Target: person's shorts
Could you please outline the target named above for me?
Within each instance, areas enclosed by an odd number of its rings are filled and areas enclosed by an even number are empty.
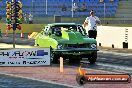
[[[93,38],[96,39],[97,35],[97,31],[95,30],[89,30],[88,32],[89,38]]]

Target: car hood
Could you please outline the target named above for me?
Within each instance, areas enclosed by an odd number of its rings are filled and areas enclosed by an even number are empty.
[[[62,31],[62,36],[61,37],[57,37],[57,36],[53,38],[56,39],[57,42],[63,44],[77,44],[90,43],[96,43],[96,40],[91,38],[89,38],[86,36],[81,36],[83,35],[79,32],[75,31]]]

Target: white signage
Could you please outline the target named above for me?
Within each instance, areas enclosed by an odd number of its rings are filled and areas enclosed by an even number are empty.
[[[46,65],[50,65],[50,48],[27,48],[29,49],[22,48],[24,49],[16,49],[4,50],[0,50],[0,66],[39,66]]]

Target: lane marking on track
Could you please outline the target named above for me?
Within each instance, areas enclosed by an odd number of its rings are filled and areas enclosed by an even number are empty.
[[[99,62],[95,64],[99,67],[95,68],[95,70],[98,70],[99,69],[101,72],[102,70],[104,71],[104,70],[107,70],[110,69],[111,71],[109,71],[109,72],[114,72],[114,73],[129,73],[130,75],[132,75],[132,68],[131,67],[127,67],[128,66],[114,65],[114,64],[105,64],[105,63],[99,63]],[[87,62],[83,61],[84,64],[89,64],[89,63],[87,63]],[[84,67],[85,69],[89,69],[89,68],[86,68]],[[94,69],[94,68],[90,68],[90,69]],[[108,71],[105,71],[108,72]],[[101,70],[100,69],[101,69]]]
[[[130,67],[125,66],[117,65],[110,64],[98,63],[98,65],[104,67],[104,71],[106,67],[106,69],[111,69],[112,73],[114,70],[114,72],[125,73],[130,73],[128,74],[132,75],[132,68]]]
[[[132,53],[122,53],[110,51],[104,51],[100,50],[102,51],[98,51],[98,53],[102,53],[109,54],[117,55],[124,56],[132,56]]]
[[[51,84],[59,85],[73,88],[82,88],[79,86],[74,86],[66,84],[62,83],[64,84],[60,83],[54,82],[53,81],[41,80],[33,78],[21,76],[11,74],[5,73],[0,72],[0,74],[1,74],[14,77],[26,79],[30,80],[43,82]]]
[[[132,70],[132,68],[125,66],[118,65],[108,64],[101,63],[97,63],[97,65],[105,66],[110,67],[117,68],[115,69],[127,70]]]
[[[97,69],[91,68],[81,67],[88,70],[99,71],[112,73],[118,73],[116,72],[108,71]],[[65,65],[64,67],[76,68],[76,69],[80,67],[78,66],[79,67],[75,66],[71,66]]]
[[[102,60],[107,60],[107,58],[98,58]]]
[[[87,67],[89,68],[85,67],[81,67],[87,70],[100,71],[104,72],[115,73],[115,74],[120,73],[130,73],[128,74],[132,75],[132,68],[130,67],[118,65],[108,64],[100,63],[96,63],[95,67],[96,65],[99,67],[95,68],[93,68]],[[78,68],[77,66],[67,66],[67,65],[64,67]],[[89,67],[89,63],[84,61],[81,61],[85,64],[88,64]],[[110,71],[107,70],[110,69]]]

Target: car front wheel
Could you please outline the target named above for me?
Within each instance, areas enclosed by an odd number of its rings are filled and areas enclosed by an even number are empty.
[[[91,64],[95,64],[97,57],[97,52],[93,52],[89,57],[88,59],[90,63]]]
[[[52,53],[51,55],[51,59],[52,63],[56,64],[60,63],[59,62],[60,55],[59,55]]]

